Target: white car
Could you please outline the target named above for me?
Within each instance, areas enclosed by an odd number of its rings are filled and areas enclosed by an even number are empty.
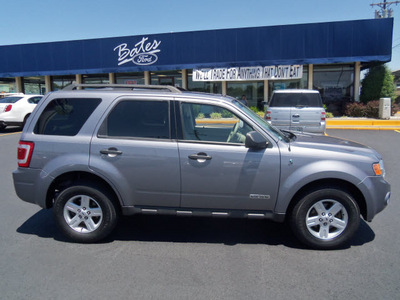
[[[0,99],[0,130],[2,130],[8,126],[23,126],[27,119],[43,96],[41,95],[28,95],[20,94]]]

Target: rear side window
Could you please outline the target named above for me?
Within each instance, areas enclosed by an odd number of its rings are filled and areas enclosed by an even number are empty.
[[[170,139],[169,103],[166,101],[153,101],[131,100],[124,100],[117,104],[103,123],[99,131],[99,137],[111,137],[134,138]]]
[[[76,135],[80,130],[86,121],[101,101],[101,99],[87,98],[65,98],[61,99],[55,99],[50,102],[44,110],[38,120],[35,126],[34,131],[35,134],[51,135],[72,136]]]
[[[274,93],[269,106],[272,107],[322,107],[322,101],[319,93]]]
[[[42,98],[43,97],[39,97],[40,96],[36,97],[33,97],[28,99],[28,102],[34,104],[38,104],[39,102]]]

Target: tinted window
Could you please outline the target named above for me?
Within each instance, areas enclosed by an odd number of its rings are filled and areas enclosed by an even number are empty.
[[[254,129],[231,112],[224,108],[212,105],[205,105],[189,103],[182,103],[181,107],[183,130],[183,136],[184,140],[195,141],[217,142],[228,143],[245,143],[245,135]]]
[[[104,122],[101,127],[99,132],[99,136],[118,137],[146,138],[165,139],[170,139],[169,104],[167,101],[145,101],[125,100],[118,103]]]
[[[269,106],[272,107],[322,107],[322,103],[320,95],[317,93],[275,93],[272,98]]]
[[[28,99],[29,104],[30,103],[35,104],[39,103],[39,101],[43,98],[41,97],[37,96],[39,97],[33,97]]]
[[[24,97],[6,97],[2,99],[0,99],[0,103],[15,103],[19,100],[23,98]]]
[[[38,120],[35,126],[34,133],[39,134],[73,136],[79,132],[83,125],[101,101],[101,99],[91,99],[72,98],[68,99],[56,99],[51,101],[44,110]]]

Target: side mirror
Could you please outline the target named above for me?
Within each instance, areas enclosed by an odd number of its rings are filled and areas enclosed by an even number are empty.
[[[246,148],[255,149],[263,149],[267,148],[268,144],[268,141],[259,133],[255,131],[251,131],[246,134],[245,145]]]

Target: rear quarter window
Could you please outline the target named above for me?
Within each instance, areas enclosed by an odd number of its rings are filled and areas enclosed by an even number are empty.
[[[76,135],[101,101],[101,99],[93,98],[61,98],[52,100],[46,107],[41,114],[35,126],[34,130],[34,134],[51,135],[72,136]]]

